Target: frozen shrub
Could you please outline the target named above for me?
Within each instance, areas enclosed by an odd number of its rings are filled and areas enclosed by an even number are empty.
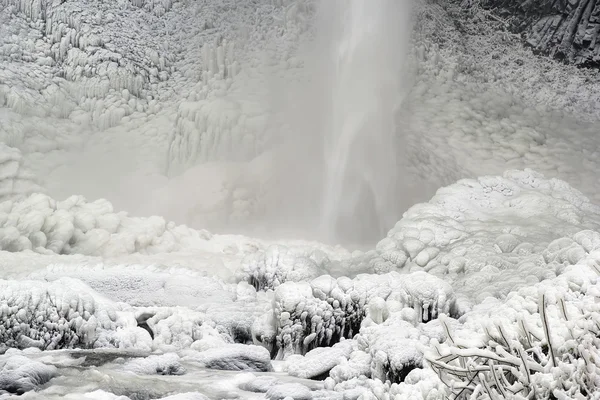
[[[600,306],[592,296],[579,293],[580,297],[568,302],[560,295],[556,295],[556,305],[549,306],[546,294],[542,292],[539,296],[538,309],[539,327],[533,320],[534,315],[524,313],[519,316],[517,323],[518,329],[510,329],[499,323],[494,330],[485,329],[484,344],[478,347],[466,346],[460,340],[454,341],[452,332],[448,329],[449,339],[428,354],[427,359],[442,381],[447,384],[455,399],[495,399],[500,398],[523,399],[575,399],[598,398],[597,388],[600,384]]]

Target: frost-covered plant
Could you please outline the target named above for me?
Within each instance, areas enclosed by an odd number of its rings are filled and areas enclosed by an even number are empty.
[[[537,330],[528,324],[525,317],[521,316],[518,321],[518,329],[512,333],[501,324],[497,325],[495,332],[485,328],[486,344],[478,348],[468,347],[455,340],[452,333],[447,329],[448,340],[426,356],[432,368],[453,394],[452,399],[571,399],[600,398],[596,388],[600,386],[600,304],[594,301],[569,303],[569,308],[562,295],[557,298],[556,311],[560,315],[553,319],[549,316],[546,296],[542,293],[539,297],[538,311],[542,330]],[[560,318],[561,333],[566,333],[566,337],[560,338],[552,333],[552,326],[556,327],[557,318]]]
[[[283,245],[272,245],[265,250],[248,256],[242,263],[242,268],[239,274],[239,279],[247,282],[254,287],[257,291],[261,290],[276,289],[278,286],[287,281],[296,282],[306,281],[315,278],[324,273],[324,266],[328,264],[329,260],[323,252],[317,250],[313,251],[308,254],[300,254],[295,252]]]

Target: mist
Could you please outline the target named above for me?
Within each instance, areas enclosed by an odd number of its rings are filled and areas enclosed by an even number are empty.
[[[281,147],[284,154],[275,165],[280,203],[272,206],[280,225],[291,224],[297,226],[300,233],[309,231],[311,236],[327,242],[359,245],[376,242],[393,226],[406,205],[399,201],[402,173],[397,158],[403,145],[402,130],[397,121],[400,106],[405,97],[410,79],[406,70],[406,56],[411,28],[411,6],[409,1],[378,0],[374,2],[362,0],[342,1],[320,1],[316,5],[312,40],[302,46],[298,52],[304,66],[304,78],[297,82],[281,82],[274,92],[286,94],[282,110],[288,130],[283,132]]]

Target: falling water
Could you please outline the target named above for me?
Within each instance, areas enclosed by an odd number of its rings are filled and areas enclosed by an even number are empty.
[[[410,4],[405,0],[322,0],[318,12],[317,46],[322,50],[319,59],[323,73],[319,83],[322,96],[321,124],[324,154],[324,185],[321,214],[322,230],[333,240],[362,242],[379,238],[393,225],[398,216],[397,202],[399,175],[396,156],[398,128],[395,120],[396,110],[402,98],[402,71],[409,29]]]

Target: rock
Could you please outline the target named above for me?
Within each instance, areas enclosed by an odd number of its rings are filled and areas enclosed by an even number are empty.
[[[31,360],[21,355],[15,355],[11,356],[4,356],[0,361],[0,393],[3,391],[20,395],[24,393],[35,389],[44,384],[57,375],[58,371],[56,367],[44,364],[40,362]]]
[[[268,372],[273,371],[269,351],[261,346],[237,344],[230,344],[224,347],[210,349],[185,358],[198,363],[206,368],[222,370]]]
[[[266,398],[270,400],[283,400],[289,397],[294,400],[308,400],[312,399],[312,395],[310,389],[302,384],[296,383],[287,383],[273,386],[268,390],[266,394]]]

